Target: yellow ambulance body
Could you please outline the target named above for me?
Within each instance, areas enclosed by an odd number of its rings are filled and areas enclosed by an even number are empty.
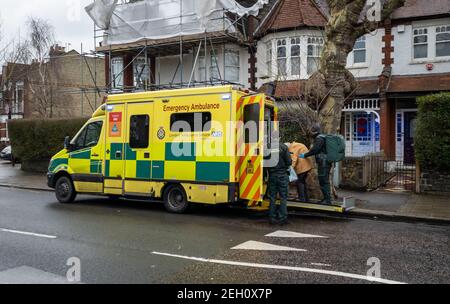
[[[242,90],[232,86],[221,86],[112,95],[108,96],[107,102],[95,112],[93,116],[72,140],[66,139],[65,148],[53,157],[49,166],[48,185],[55,190],[58,201],[65,203],[73,202],[78,193],[103,195],[113,197],[124,197],[163,200],[167,209],[172,212],[184,212],[190,203],[213,204],[234,204],[256,209],[267,208],[264,198],[266,187],[263,167],[265,146],[269,141],[273,126],[277,119],[277,109],[273,100],[264,95]],[[254,121],[259,134],[250,136],[243,124]]]

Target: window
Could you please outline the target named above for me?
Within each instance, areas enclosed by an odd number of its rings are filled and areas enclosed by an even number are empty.
[[[174,132],[186,133],[199,132],[207,132],[211,130],[212,113],[208,112],[201,112],[197,113],[180,113],[172,114],[171,119],[171,131]]]
[[[354,55],[354,63],[365,63],[366,61],[366,38],[364,35],[356,40],[353,51]]]
[[[272,45],[272,41],[269,41],[266,45],[266,64],[268,71],[268,76],[271,77],[272,75],[273,57],[272,59],[273,54]]]
[[[280,76],[286,76],[287,74],[287,54],[286,39],[282,39],[277,41],[277,55],[278,75]]]
[[[206,65],[205,50],[203,49],[201,49],[198,58],[198,81],[203,82],[207,81],[207,70]]]
[[[221,79],[219,69],[218,61],[217,50],[211,50],[210,53],[210,77],[212,81],[220,81]]]
[[[146,83],[150,78],[149,66],[147,65],[145,57],[138,57],[140,58],[136,58],[133,62],[133,71],[134,87],[137,89],[141,89],[141,90],[145,89],[145,85]]]
[[[260,109],[260,104],[251,104],[244,107],[244,117],[245,139],[245,143],[259,143],[259,135]]]
[[[315,37],[309,37],[308,39],[307,56],[307,71],[308,75],[311,75],[317,71],[319,66],[319,61],[323,46],[324,41],[323,38]]]
[[[234,50],[226,49],[225,52],[225,80],[232,82],[239,83],[240,81],[240,57],[239,50]]]
[[[24,83],[21,81],[20,81],[16,83],[15,87],[13,105],[13,113],[17,114],[19,113],[23,113],[24,111]]]
[[[77,150],[86,148],[95,147],[98,143],[100,136],[103,124],[103,122],[99,121],[90,124],[83,129],[83,130],[80,134],[76,139],[74,145],[75,143],[75,149],[78,149]]]
[[[264,119],[264,131],[265,129],[264,138],[264,145],[265,149],[271,149],[272,145],[272,136],[274,124],[275,117],[274,116],[274,109],[272,108],[267,107],[265,108]]]
[[[137,115],[131,116],[130,123],[130,147],[133,149],[141,149],[148,148],[149,144],[149,125],[150,117],[147,115]]]
[[[119,57],[117,57],[112,59],[111,64],[112,62],[111,73],[111,78],[112,88],[118,89],[122,89],[123,87],[123,58]]]
[[[291,41],[291,49],[290,53],[291,59],[291,75],[294,76],[300,76],[300,68],[301,64],[300,53],[300,38],[292,38]]]
[[[428,29],[424,28],[419,28],[421,29],[414,29],[413,33],[414,35],[413,39],[414,45],[414,57],[415,59],[426,58],[428,57]]]
[[[450,25],[446,25],[448,26],[441,26],[436,28],[436,57],[450,56]]]
[[[353,140],[355,141],[364,142],[376,140],[374,141],[380,141],[380,126],[379,122],[375,119],[374,114],[360,113],[362,114],[353,114]]]

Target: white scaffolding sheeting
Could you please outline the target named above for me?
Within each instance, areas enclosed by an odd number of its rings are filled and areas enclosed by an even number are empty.
[[[107,32],[107,39],[105,43],[109,45],[135,42],[144,39],[164,39],[184,35],[189,35],[226,30],[230,33],[236,31],[231,21],[224,16],[224,12],[230,12],[240,16],[257,15],[259,11],[270,0],[257,0],[253,6],[247,8],[232,0],[144,0],[131,3],[119,4],[117,0],[96,0],[85,9],[97,26]]]

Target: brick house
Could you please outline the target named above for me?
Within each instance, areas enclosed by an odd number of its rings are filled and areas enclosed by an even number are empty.
[[[64,48],[57,46],[51,47],[50,58],[41,66],[37,61],[30,64],[7,63],[2,67],[0,98],[0,141],[5,144],[9,141],[7,131],[7,119],[41,118],[89,117],[102,102],[104,93],[101,91],[105,83],[104,59],[88,56],[82,56],[74,50],[66,52]],[[45,83],[41,79],[39,71],[45,71]],[[41,91],[44,86],[47,91]]]
[[[27,111],[28,97],[26,93],[26,88],[28,84],[28,79],[27,77],[30,66],[25,64],[9,63],[2,67],[2,73],[0,77],[0,146],[6,145],[9,141],[7,129],[7,119],[21,119],[25,117],[25,112]]]
[[[373,152],[383,151],[391,159],[410,164],[415,163],[413,144],[413,139],[417,109],[416,98],[428,94],[450,90],[450,2],[446,0],[407,0],[405,6],[395,11],[383,27],[358,39],[353,52],[349,55],[347,68],[357,77],[358,87],[356,99],[344,109],[342,132],[347,140],[347,156],[360,156]],[[304,83],[317,68],[317,58],[320,54],[324,27],[327,14],[326,1],[294,0],[279,0],[272,12],[258,28],[255,33],[255,37],[258,41],[257,52],[258,61],[256,74],[258,88],[271,80],[277,83],[276,95],[282,100],[290,97],[301,96]]]
[[[219,16],[225,26],[215,31],[185,35],[175,35],[168,38],[148,37],[117,43],[107,33],[98,51],[105,54],[106,81],[110,92],[133,91],[233,83],[256,90],[271,82],[276,84],[275,96],[282,102],[288,98],[302,98],[305,81],[316,71],[324,40],[323,32],[329,13],[325,0],[252,0],[254,1],[235,1],[244,7],[250,7],[258,2],[264,4],[255,15],[238,16],[226,10]],[[436,92],[450,91],[450,2],[446,0],[407,0],[405,6],[397,10],[381,28],[358,39],[353,52],[348,57],[348,68],[358,80],[357,98],[344,109],[343,121],[341,130],[347,141],[347,156],[359,156],[383,150],[387,157],[410,164],[414,163],[413,140],[415,121],[417,110],[416,97]],[[119,5],[119,12],[130,12],[147,1],[143,0]],[[134,20],[129,20],[129,24],[121,34],[130,33]],[[114,30],[118,30],[116,23]]]

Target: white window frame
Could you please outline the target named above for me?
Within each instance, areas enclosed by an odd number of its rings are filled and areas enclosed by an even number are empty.
[[[273,76],[273,47],[272,42],[273,44],[273,40],[269,40],[266,44],[266,59],[267,75],[269,78]]]
[[[288,59],[289,57],[288,51],[289,49],[288,44],[289,38],[278,38],[280,39],[276,39],[276,55],[277,77],[288,77],[289,73],[288,69],[289,67]],[[281,73],[280,67],[280,63],[281,61],[285,61],[285,69],[284,73],[285,74]],[[280,56],[280,51],[283,47],[285,50],[285,56]]]
[[[427,27],[416,27],[418,28],[413,28],[412,35],[412,45],[413,43],[412,50],[412,58],[417,61],[420,60],[425,60],[429,58],[430,56],[430,49],[429,51],[430,45],[430,37],[429,28]],[[427,53],[425,57],[415,57],[415,47],[418,46],[424,46],[422,45],[426,45],[426,47]],[[426,42],[422,42],[416,43],[415,41],[416,37],[422,37],[420,36],[425,36],[426,38]]]
[[[290,37],[289,54],[289,70],[290,68],[289,75],[292,77],[300,77],[301,75],[301,48],[301,38],[299,37],[292,37],[291,39]],[[298,59],[299,68],[298,66],[298,73],[294,74],[293,67],[293,58]],[[299,50],[298,51],[298,56],[294,56],[292,51],[294,46],[298,46]]]
[[[17,81],[15,85],[14,95],[13,106],[13,113],[16,114],[23,113],[24,111],[24,82],[22,81]],[[18,100],[19,92],[21,92],[21,100]]]
[[[236,83],[240,83],[241,79],[241,75],[240,62],[241,58],[240,51],[239,49],[231,48],[225,48],[224,53],[224,79],[231,82]],[[237,65],[232,65],[227,63],[227,56],[230,56],[231,53],[234,56],[238,55],[237,56]],[[226,72],[231,69],[237,69],[237,79],[233,79],[229,78],[230,73]]]
[[[360,37],[355,41],[355,44],[353,50],[353,65],[362,65],[367,63],[367,40],[365,35]],[[356,62],[355,58],[357,57],[355,56],[356,52],[364,52],[364,61],[358,62]],[[362,42],[364,43],[364,47],[357,48],[357,44]]]
[[[320,60],[321,53],[323,49],[324,44],[324,40],[323,37],[315,36],[309,36],[307,39],[307,67],[306,71],[308,76],[310,76],[317,71],[310,72],[309,69],[309,60],[313,58],[316,58],[313,60]],[[312,46],[313,50],[312,54],[310,54],[309,49],[310,51],[310,46]],[[320,63],[318,62],[316,63],[317,67],[319,67]]]
[[[436,59],[446,58],[450,58],[450,50],[448,55],[440,56],[437,55],[437,45],[441,43],[445,43],[450,44],[450,38],[447,40],[439,41],[438,42],[437,37],[439,34],[448,33],[450,36],[450,24],[446,25],[435,26],[435,50],[434,55]]]
[[[133,61],[133,84],[135,88],[136,89],[140,90],[144,90],[148,80],[150,79],[150,70],[148,65],[144,56],[136,58]],[[138,84],[138,73],[142,73],[140,79],[143,83]],[[142,85],[139,88],[138,85]],[[143,71],[142,67],[144,67]]]
[[[221,77],[220,67],[219,60],[219,54],[217,49],[214,48],[209,50],[209,79],[213,82],[219,82]],[[217,76],[213,74],[217,72]],[[216,62],[213,61],[215,60]]]
[[[124,86],[124,70],[123,72],[124,66],[124,62],[123,57],[115,57],[111,59],[111,86],[113,90],[123,90]]]
[[[197,81],[202,82],[206,82],[208,79],[207,63],[207,59],[205,56],[205,48],[201,48],[199,52],[197,66]]]

